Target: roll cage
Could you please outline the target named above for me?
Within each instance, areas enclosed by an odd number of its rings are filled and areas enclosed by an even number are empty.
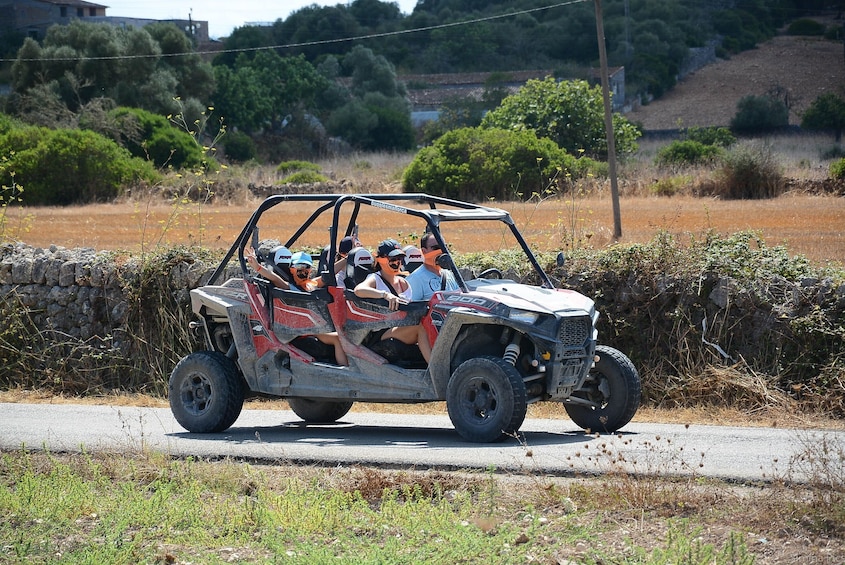
[[[335,257],[340,238],[351,235],[355,232],[358,216],[362,206],[368,206],[423,219],[427,227],[447,255],[449,249],[439,229],[442,222],[485,220],[502,222],[507,226],[539,277],[543,288],[554,288],[554,284],[541,266],[507,211],[497,208],[464,202],[421,193],[404,194],[352,194],[310,195],[294,194],[269,196],[257,207],[209,280],[208,284],[213,284],[221,278],[229,263],[236,254],[241,269],[245,276],[249,272],[244,254],[247,244],[251,242],[254,248],[258,248],[258,226],[260,218],[270,209],[287,202],[313,202],[319,205],[294,233],[282,244],[289,248],[320,218],[327,213],[331,214],[328,257]],[[324,269],[319,275],[327,286],[333,286],[337,283],[330,270]],[[467,283],[453,264],[452,271],[459,286],[464,292],[468,291]],[[344,206],[353,207],[344,226],[340,228]]]

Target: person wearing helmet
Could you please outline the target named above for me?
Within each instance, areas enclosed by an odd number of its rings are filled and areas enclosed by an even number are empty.
[[[420,238],[420,249],[424,258],[424,264],[412,272],[407,279],[412,288],[412,300],[429,300],[435,291],[442,290],[458,290],[458,285],[452,272],[446,269],[442,269],[437,263],[437,259],[443,252],[437,240],[432,233],[427,232]]]
[[[290,284],[278,273],[287,273],[291,260],[292,256],[289,250],[283,246],[277,246],[271,250],[270,255],[275,266],[272,269],[260,263],[257,257],[255,250],[250,247],[245,250],[245,257],[250,267],[258,274],[266,278],[277,287],[287,290],[290,289]]]
[[[362,282],[357,285],[354,290],[355,295],[362,298],[386,299],[391,310],[397,310],[401,304],[405,304],[409,301],[412,294],[411,286],[401,274],[402,264],[405,254],[397,240],[389,239],[381,242],[378,247],[376,272],[371,274]],[[417,344],[426,362],[430,360],[431,348],[427,333],[421,324],[413,326],[402,326],[390,328],[382,334],[381,340],[394,338],[407,344]]]
[[[304,292],[309,292],[317,288],[319,284],[311,278],[311,271],[313,267],[313,260],[309,254],[301,251],[289,256],[289,261],[285,265],[287,257],[275,247],[274,261],[278,267],[287,267],[290,274],[290,284],[274,271],[259,264],[255,255],[254,250],[250,249],[247,259],[251,267],[279,288]],[[336,361],[338,365],[348,366],[349,362],[336,331],[313,335],[320,341],[333,347]]]

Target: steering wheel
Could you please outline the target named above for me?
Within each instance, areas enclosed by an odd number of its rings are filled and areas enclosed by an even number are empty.
[[[489,268],[479,273],[476,278],[486,279],[487,278],[503,279],[503,273],[497,268]],[[495,276],[490,277],[494,274]]]

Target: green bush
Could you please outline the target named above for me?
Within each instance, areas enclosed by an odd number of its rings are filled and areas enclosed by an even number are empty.
[[[446,133],[431,146],[421,149],[404,173],[402,183],[405,192],[421,192],[469,201],[528,199],[537,194],[544,195],[562,183],[585,176],[590,173],[599,174],[602,166],[588,158],[575,159],[549,139],[538,138],[532,130],[515,131],[492,128],[460,128]]]
[[[712,145],[707,145],[697,141],[689,140],[677,140],[672,142],[668,145],[659,149],[656,158],[656,164],[660,166],[678,166],[712,164],[725,153],[723,148]]]
[[[226,157],[232,161],[239,162],[245,162],[255,158],[257,154],[257,149],[256,145],[250,136],[242,132],[230,130],[226,132],[224,139],[224,153]]]
[[[783,193],[786,185],[781,167],[772,153],[764,147],[752,145],[744,145],[727,153],[723,160],[723,164],[717,175],[717,180],[712,190],[714,195],[729,199],[756,199],[777,197]]]
[[[327,182],[329,180],[326,176],[319,173],[319,172],[308,170],[301,170],[293,173],[281,180],[278,184],[307,184]]]
[[[20,197],[26,205],[62,205],[110,200],[121,194],[124,186],[139,181],[152,183],[158,181],[158,175],[150,163],[133,157],[124,148],[94,132],[86,130],[54,130],[36,127],[28,127],[14,130],[0,136],[0,154],[9,156],[0,181],[5,185],[11,183],[11,173],[15,174],[14,181],[24,189]]]
[[[808,130],[833,132],[837,144],[841,139],[843,130],[845,130],[845,99],[833,93],[824,93],[816,98],[810,105],[804,113],[802,117],[801,127]]]
[[[686,139],[708,145],[724,147],[730,147],[736,142],[736,138],[728,128],[720,127],[691,127],[686,130]]]
[[[284,175],[297,171],[309,171],[320,172],[320,166],[311,162],[299,160],[292,160],[280,163],[276,168],[276,172],[279,174]]]
[[[753,134],[769,132],[784,127],[788,125],[788,110],[783,101],[771,96],[758,96],[750,95],[744,97],[738,102],[736,115],[731,119],[731,128],[734,132],[746,134]]]
[[[845,158],[841,158],[831,163],[829,169],[831,179],[845,179]]]
[[[187,168],[192,169],[204,166],[204,155],[202,149],[190,134],[175,127],[165,117],[143,110],[135,108],[120,107],[110,113],[121,131],[120,141],[134,156],[151,160],[158,167],[171,167],[175,169]]]
[[[549,138],[569,153],[584,152],[590,156],[607,156],[607,150],[603,98],[600,86],[591,86],[584,80],[558,81],[551,76],[543,80],[530,80],[514,94],[504,98],[499,106],[485,115],[481,123],[482,127],[509,130],[533,130],[538,137]],[[616,151],[621,155],[634,153],[637,148],[636,140],[642,135],[640,129],[619,113],[612,115]]]
[[[801,18],[790,23],[787,29],[787,33],[790,35],[807,36],[822,36],[825,32],[825,25],[809,18]]]

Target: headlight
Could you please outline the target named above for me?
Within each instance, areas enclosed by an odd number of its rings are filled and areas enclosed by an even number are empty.
[[[539,314],[535,312],[526,311],[520,310],[511,310],[508,317],[512,320],[523,324],[530,325],[534,324],[539,318]]]

